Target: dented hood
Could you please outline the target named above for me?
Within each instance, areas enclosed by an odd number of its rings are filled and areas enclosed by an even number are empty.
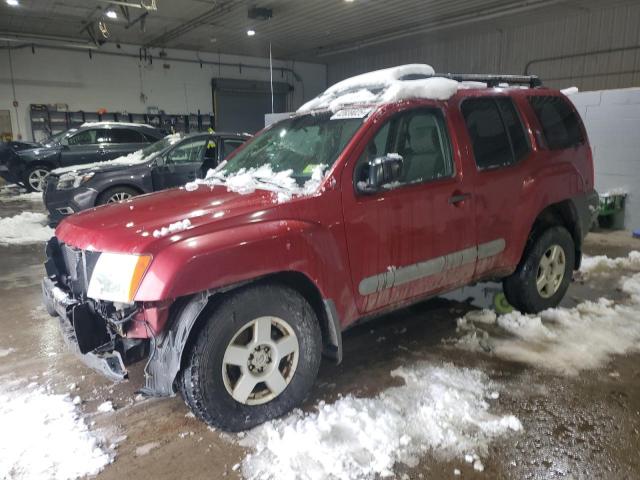
[[[276,204],[277,194],[263,190],[256,190],[250,193],[242,194],[228,191],[225,186],[212,186],[200,185],[196,191],[190,191],[180,188],[140,196],[121,203],[107,205],[90,209],[66,218],[56,229],[56,235],[60,241],[81,249],[105,252],[140,253],[154,253],[165,244],[176,239],[173,235],[180,235],[180,239],[224,230],[238,225],[263,220],[267,211],[284,206]],[[187,218],[191,224],[184,230],[160,236],[158,231],[177,222],[183,222]]]

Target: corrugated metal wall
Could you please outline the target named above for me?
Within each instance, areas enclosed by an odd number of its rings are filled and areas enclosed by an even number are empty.
[[[328,65],[329,84],[361,72],[400,64],[417,62],[432,64],[437,71],[486,73],[490,72],[523,73],[530,61],[560,56],[589,53],[578,57],[537,61],[531,64],[529,73],[539,74],[549,86],[563,86],[576,85],[582,90],[607,89],[640,85],[640,47],[640,34],[640,4],[628,5],[582,12],[548,21],[518,25],[501,25],[491,30],[488,25],[459,29],[444,36],[416,36],[393,42],[326,58]],[[589,52],[620,48],[628,48],[624,51],[595,54]],[[531,16],[531,22],[538,18]]]

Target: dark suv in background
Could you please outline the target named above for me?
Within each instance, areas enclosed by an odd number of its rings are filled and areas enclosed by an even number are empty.
[[[100,122],[98,123],[87,123],[76,129],[69,130],[62,135],[58,135],[35,147],[14,151],[12,155],[7,155],[4,165],[0,165],[0,175],[9,182],[21,184],[30,191],[43,191],[44,181],[52,169],[113,159],[137,150],[161,139],[164,135],[161,131],[148,125],[113,122]]]
[[[173,134],[141,150],[114,160],[88,165],[56,169],[48,177],[43,200],[49,212],[50,224],[56,224],[64,217],[79,211],[100,205],[122,201],[137,195],[182,185],[197,178],[202,178],[210,168],[216,167],[223,159],[246,141],[250,136],[246,134],[226,133],[199,133],[195,134]]]

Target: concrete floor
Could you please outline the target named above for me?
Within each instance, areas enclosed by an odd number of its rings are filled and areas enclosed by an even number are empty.
[[[427,456],[414,468],[399,466],[396,470],[399,479],[405,473],[411,478],[452,478],[454,468],[461,468],[463,477],[486,478],[640,478],[640,354],[617,357],[603,369],[569,378],[486,355],[447,348],[441,340],[455,336],[456,319],[471,308],[466,304],[443,300],[433,300],[350,329],[344,336],[344,362],[339,367],[324,361],[318,380],[305,408],[311,408],[321,400],[332,402],[342,393],[368,397],[400,381],[389,376],[391,370],[408,363],[423,360],[480,368],[507,387],[497,407],[513,413],[522,421],[525,430],[519,435],[494,442],[484,462],[484,473],[474,472],[470,465],[436,460]],[[99,474],[98,479],[149,478],[162,479],[241,478],[232,468],[241,461],[245,453],[232,436],[210,430],[191,416],[180,398],[142,400],[134,392],[142,383],[142,368],[134,368],[129,381],[115,386],[83,366],[65,351],[55,320],[49,318],[41,307],[39,281],[41,276],[42,246],[0,246],[0,347],[12,346],[17,351],[0,363],[0,376],[47,380],[56,392],[69,392],[69,384],[78,384],[73,393],[84,399],[81,408],[95,429],[107,429],[112,437],[127,435],[118,444],[116,461]],[[618,256],[640,247],[640,241],[631,239],[627,233],[590,235],[586,249],[588,253]],[[619,294],[608,283],[595,281],[585,285],[574,282],[563,304],[570,307],[582,300],[603,296],[612,298]],[[25,210],[38,211],[41,207],[33,203],[10,202],[0,205],[0,218]],[[116,412],[96,414],[96,406],[106,400],[113,400]],[[152,443],[159,444],[146,455],[136,456],[136,448]]]

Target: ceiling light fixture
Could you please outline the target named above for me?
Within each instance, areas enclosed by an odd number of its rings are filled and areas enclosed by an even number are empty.
[[[256,30],[250,29],[248,30],[247,31],[247,35],[251,37],[254,36],[255,36],[256,32],[254,31]]]
[[[109,10],[106,12],[106,16],[112,19],[117,19],[117,13],[113,10]]]
[[[11,6],[15,6],[13,7],[19,6],[19,4],[18,0],[6,0],[6,3]]]

